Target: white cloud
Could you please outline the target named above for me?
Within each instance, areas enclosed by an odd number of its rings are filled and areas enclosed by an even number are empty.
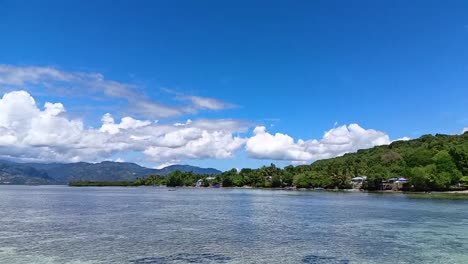
[[[181,96],[182,99],[191,101],[195,108],[199,109],[220,110],[228,108],[234,107],[234,105],[212,98],[203,97],[197,96]]]
[[[405,136],[405,137],[400,138],[392,141],[392,142],[401,141],[408,141],[412,139],[410,138]]]
[[[193,122],[191,121],[193,120],[189,119],[185,122],[187,123],[179,123],[181,122],[174,123],[174,126],[179,127],[188,125]]]
[[[246,143],[246,150],[249,156],[255,158],[263,159],[286,160],[310,160],[313,158],[312,154],[305,151],[304,142],[301,140],[295,143],[293,138],[285,134],[277,133],[273,135],[267,132],[265,127],[259,126],[254,129],[254,136],[248,139]]]
[[[243,146],[245,139],[238,137],[234,137],[231,133],[224,131],[209,131],[197,129],[195,129],[188,131],[184,129],[167,134],[160,138],[159,144],[147,148],[144,153],[156,160],[167,160],[187,158],[188,159],[205,159],[209,158],[220,159],[224,159],[233,157],[235,152]]]
[[[180,162],[177,160],[173,162],[167,162],[160,164],[159,165],[154,167],[156,169],[163,169],[169,166],[178,164]]]
[[[121,123],[117,124],[115,123],[114,119],[110,113],[106,113],[102,118],[101,120],[103,124],[102,125],[100,129],[101,132],[106,132],[110,134],[117,134],[120,130],[125,129],[123,130],[130,129],[134,129],[151,125],[151,121],[143,121],[134,119],[131,117],[125,117],[121,119]]]
[[[86,135],[82,134],[84,130],[82,121],[76,120],[69,120],[61,115],[66,111],[62,104],[58,104],[46,103],[43,111],[37,108],[35,101],[26,91],[15,91],[4,95],[0,102],[0,127],[2,130],[2,140],[0,140],[0,155],[6,157],[14,157],[27,159],[50,160],[64,159],[69,160],[79,159],[78,152],[83,153],[89,152],[86,146],[82,143],[91,141],[98,142],[101,137],[91,135],[92,131]],[[66,151],[71,148],[73,151]]]
[[[356,124],[337,127],[325,132],[322,139],[296,140],[290,136],[282,133],[270,134],[265,127],[255,127],[253,136],[246,138],[240,135],[247,132],[252,123],[238,120],[228,119],[211,120],[207,119],[189,120],[179,125],[157,123],[146,120],[139,120],[132,117],[122,117],[118,123],[110,113],[104,114],[101,119],[102,125],[98,128],[87,128],[81,120],[68,118],[65,106],[60,103],[46,102],[42,108],[38,107],[33,97],[26,91],[14,91],[5,94],[0,100],[0,159],[13,159],[27,161],[59,161],[64,162],[87,161],[99,161],[130,152],[140,153],[150,160],[160,163],[177,163],[185,159],[222,159],[231,158],[244,146],[249,157],[261,159],[288,160],[298,164],[337,156],[360,149],[391,143],[390,139],[385,133],[370,129],[365,129]],[[13,78],[17,82],[21,82]]]
[[[265,127],[256,127],[253,136],[246,141],[246,150],[249,157],[261,159],[289,160],[297,164],[308,162],[319,159],[329,158],[338,156],[361,149],[369,148],[374,146],[388,144],[391,142],[388,136],[382,132],[370,129],[364,129],[355,123],[350,125],[337,127],[325,132],[323,138],[319,140],[313,139],[305,141],[301,139],[295,141],[290,135],[279,133],[273,135],[267,132]]]
[[[468,132],[468,127],[463,129],[463,133]]]
[[[244,139],[232,135],[246,130],[246,123],[242,121],[230,120],[189,120],[182,126],[165,125],[144,120],[140,120],[129,117],[123,117],[120,122],[116,122],[110,113],[103,115],[101,128],[86,128],[81,120],[67,119],[65,107],[60,103],[46,102],[43,109],[38,108],[34,99],[30,94],[24,91],[16,91],[5,94],[0,100],[0,158],[9,158],[27,161],[98,161],[110,158],[114,153],[130,151],[146,154],[151,160],[160,162],[177,161],[183,158],[193,159],[214,158],[230,158],[244,143]]]

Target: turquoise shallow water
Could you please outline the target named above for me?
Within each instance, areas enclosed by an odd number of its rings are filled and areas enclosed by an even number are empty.
[[[468,263],[468,200],[437,200],[413,199],[401,194],[334,193],[306,191],[284,191],[229,189],[179,189],[170,192],[165,188],[140,187],[136,188],[105,187],[101,188],[81,188],[61,186],[0,186],[0,263],[132,263],[136,264],[161,263],[338,263]]]

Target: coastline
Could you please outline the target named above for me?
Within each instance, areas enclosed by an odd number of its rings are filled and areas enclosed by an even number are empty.
[[[419,199],[456,200],[468,200],[468,190],[454,191],[443,191],[421,192],[415,192],[393,191],[389,190],[381,191],[371,191],[355,189],[324,189],[302,188],[261,188],[248,186],[238,187],[222,187],[218,188],[206,187],[182,186],[173,187],[175,186],[155,185],[157,186],[149,185],[117,185],[113,184],[103,185],[102,182],[98,185],[35,185],[13,184],[4,184],[0,186],[18,186],[41,187],[65,186],[78,188],[81,187],[96,187],[100,188],[107,187],[144,188],[159,188],[174,191],[178,189],[197,189],[201,190],[218,189],[234,190],[238,189],[249,190],[281,191],[314,192],[321,193],[319,192],[334,193],[348,193],[350,194],[355,193],[381,195],[403,195],[410,198]]]
[[[303,188],[295,188],[291,187],[287,188],[268,188],[247,186],[239,187],[220,187],[216,188],[210,187],[179,186],[170,186],[162,185],[158,186],[146,185],[121,185],[110,182],[111,183],[107,184],[100,182],[96,184],[82,185],[67,185],[70,187],[154,187],[176,189],[237,189],[260,190],[280,190],[287,191],[328,192],[335,192],[358,193],[364,193],[387,194],[401,194],[423,196],[431,197],[440,196],[452,196],[465,197],[465,195],[468,200],[468,190],[452,191],[441,191],[419,192],[412,191],[410,192],[400,191],[384,190],[370,191],[359,189],[325,189]]]

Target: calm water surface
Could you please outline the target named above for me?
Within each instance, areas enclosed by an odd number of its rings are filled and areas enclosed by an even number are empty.
[[[0,186],[0,263],[130,263],[137,264],[162,263],[380,263],[468,263],[468,200],[433,200],[413,199],[401,194],[384,195],[360,193],[343,193],[226,189],[178,189],[174,191],[164,188],[121,188],[117,187],[83,188],[60,186]]]

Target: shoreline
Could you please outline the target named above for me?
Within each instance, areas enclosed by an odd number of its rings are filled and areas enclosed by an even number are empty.
[[[206,187],[181,186],[173,187],[163,185],[159,186],[145,185],[137,185],[139,186],[131,185],[126,186],[112,185],[36,185],[7,184],[1,185],[2,186],[18,186],[41,187],[53,186],[60,187],[73,187],[77,188],[84,187],[93,187],[97,188],[108,187],[113,188],[113,187],[136,188],[158,188],[172,191],[176,191],[178,189],[197,189],[201,190],[216,189],[223,189],[230,190],[228,189],[260,190],[302,192],[315,192],[338,193],[348,193],[350,194],[355,193],[381,195],[403,195],[409,198],[416,199],[458,200],[468,200],[468,190],[456,191],[444,191],[422,192],[413,192],[393,191],[389,190],[383,191],[372,191],[353,189],[318,189],[320,190],[301,188],[259,188],[247,186],[241,187],[222,187],[218,188]]]
[[[60,186],[79,187],[153,187],[166,188],[189,189],[238,189],[261,190],[273,190],[296,191],[304,191],[327,192],[338,192],[361,193],[371,193],[404,194],[411,194],[430,195],[439,194],[468,195],[468,190],[450,191],[423,191],[419,192],[415,191],[407,191],[377,190],[371,191],[359,189],[325,189],[303,188],[267,188],[246,186],[240,187],[220,187],[216,188],[210,187],[179,186],[170,186],[162,185],[158,186],[146,185],[114,185],[111,184],[107,185],[62,185]],[[46,185],[40,185],[43,186],[48,186]]]
[[[101,181],[101,183],[96,185],[80,185],[58,184],[50,185],[46,184],[42,185],[16,184],[0,184],[0,186],[64,186],[77,188],[82,187],[118,187],[133,188],[144,187],[149,188],[154,187],[158,188],[177,189],[234,189],[257,190],[287,191],[312,192],[332,192],[353,193],[386,194],[399,194],[423,196],[443,196],[464,197],[468,198],[468,190],[446,191],[437,191],[419,192],[411,191],[407,192],[403,191],[381,190],[372,191],[357,189],[324,189],[302,188],[263,188],[247,186],[239,187],[221,187],[217,188],[209,187],[180,186],[168,186],[162,185],[158,186],[146,185],[129,185],[107,184],[103,185]]]

